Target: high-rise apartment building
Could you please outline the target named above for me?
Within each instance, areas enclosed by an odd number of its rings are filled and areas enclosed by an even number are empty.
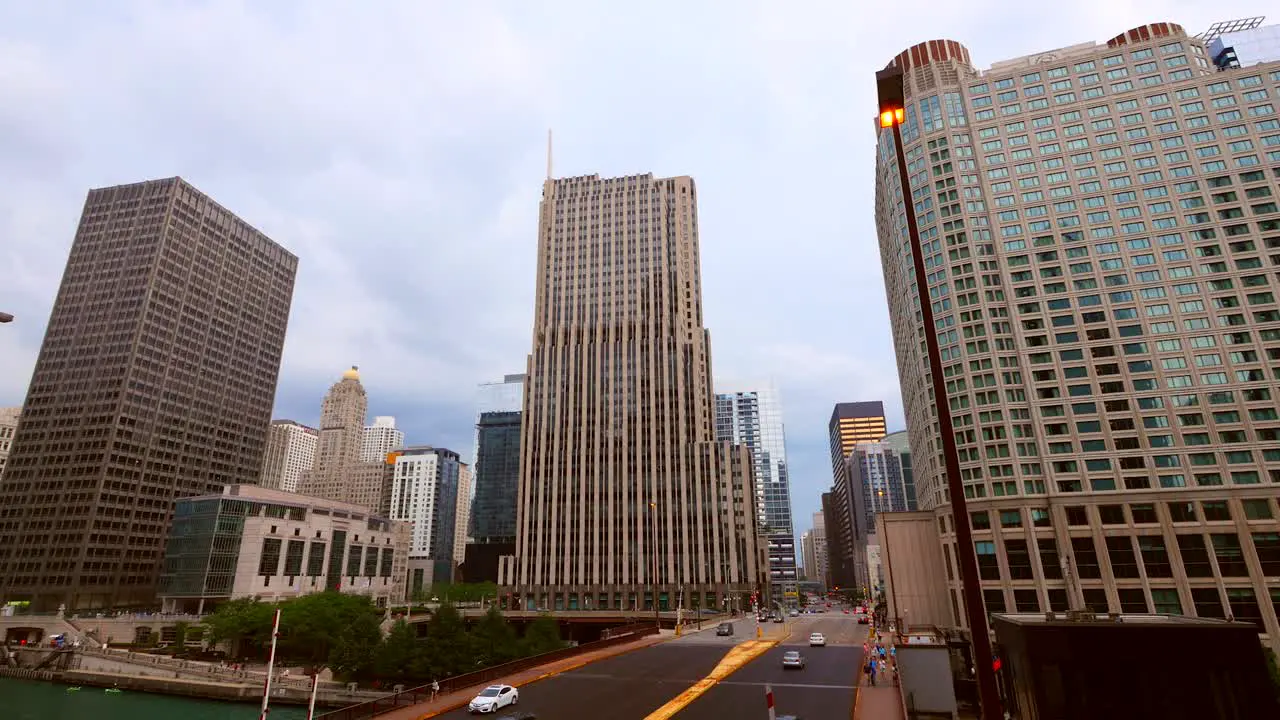
[[[273,420],[268,433],[262,471],[258,484],[262,487],[290,492],[297,492],[302,475],[312,469],[315,459],[319,434],[317,430],[291,420]]]
[[[502,543],[515,545],[517,494],[519,480],[521,423],[524,394],[525,374],[506,375],[502,382],[485,384],[480,387],[476,428],[475,464],[474,481],[475,489],[470,518],[469,533],[474,542],[483,544]]]
[[[870,568],[867,555],[869,539],[875,532],[877,515],[884,512],[903,512],[914,509],[916,504],[914,496],[908,491],[901,457],[895,447],[885,442],[858,442],[845,460],[845,477],[837,487],[844,494],[843,503],[851,515],[852,536],[844,539],[848,544],[844,552],[852,559],[857,583],[864,588],[871,587]]]
[[[453,527],[452,560],[455,567],[464,561],[472,503],[473,483],[473,474],[470,466],[464,463],[459,463],[458,470],[458,486]]]
[[[33,610],[53,611],[65,603],[68,610],[150,605],[154,600],[166,535],[177,497],[220,492],[228,484],[256,482],[261,470],[298,258],[178,177],[89,191],[53,309],[0,488],[0,599],[31,601]]]
[[[396,427],[396,419],[391,416],[376,416],[372,425],[364,427],[361,445],[361,462],[368,463],[385,463],[388,455],[393,451],[403,448],[405,437],[404,432]]]
[[[523,426],[516,555],[503,563],[505,583],[523,607],[569,608],[740,607],[761,581],[749,451],[714,442],[709,337],[702,320],[696,188],[690,177],[657,178],[646,174],[612,178],[585,176],[546,180],[540,209],[537,294]]]
[[[0,477],[2,477],[14,436],[16,432],[21,410],[20,406],[13,408],[0,408]]]
[[[771,602],[793,605],[798,604],[797,567],[784,429],[781,406],[776,389],[766,383],[754,389],[717,393],[715,397],[715,428],[717,440],[747,447],[751,455],[755,482],[756,521],[759,532],[767,537]]]
[[[1280,63],[1217,71],[1202,42],[1172,23],[1136,27],[1103,43],[1083,43],[975,69],[963,45],[938,40],[910,48],[890,63],[902,71],[906,101],[901,133],[910,187],[902,188],[892,128],[879,131],[876,219],[920,507],[938,514],[947,562],[956,568],[955,532],[949,509],[929,373],[944,374],[987,611],[1041,611],[1083,606],[1122,612],[1171,612],[1255,622],[1273,641],[1280,636],[1280,528],[1275,487],[1280,481],[1280,421],[1276,381],[1280,378],[1280,114]],[[921,327],[907,212],[914,213],[935,327]],[[930,367],[923,350],[923,332],[937,333],[942,367]],[[951,579],[952,608],[963,618],[958,578]]]
[[[362,458],[368,401],[357,367],[353,366],[343,374],[340,380],[332,385],[322,401],[321,416],[315,460],[312,469],[301,474],[297,491],[302,494],[363,506],[376,513],[384,510],[383,493],[387,459],[385,455],[374,462],[364,462]]]
[[[464,484],[470,486],[470,467],[461,462],[457,453],[447,449],[424,446],[406,448],[392,453],[394,466],[390,503],[390,519],[412,523],[413,528],[409,554],[409,588],[411,594],[425,589],[434,582],[451,583],[454,569],[459,505],[467,505],[460,492]]]

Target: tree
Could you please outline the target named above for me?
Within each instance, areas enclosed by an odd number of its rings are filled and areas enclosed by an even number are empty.
[[[174,625],[174,634],[175,632],[174,646],[181,652],[185,647],[190,627],[189,623],[180,621]]]
[[[373,615],[376,611],[367,596],[344,594],[333,590],[305,595],[289,601],[281,605],[281,619],[278,652],[282,657],[305,664],[311,672],[317,672],[328,662],[339,635],[362,618]]]
[[[520,657],[520,646],[516,632],[507,622],[499,609],[495,606],[490,606],[487,613],[471,632],[472,643],[478,667],[488,667],[510,661]]]
[[[409,625],[403,618],[395,622],[387,636],[376,651],[372,671],[377,677],[389,683],[407,683],[412,680],[424,680],[427,674],[424,667],[425,654],[414,627]]]
[[[548,614],[543,614],[527,627],[523,641],[525,656],[536,655],[564,648],[564,643],[561,639],[559,625],[555,618]]]
[[[463,618],[451,604],[443,603],[436,611],[427,625],[427,640],[431,655],[430,666],[431,676],[440,678],[449,677],[477,669],[471,639],[466,630]]]
[[[372,613],[363,613],[339,633],[328,658],[328,665],[336,675],[348,680],[358,681],[371,679],[374,675],[378,656],[383,640],[379,622]]]
[[[210,644],[224,641],[229,643],[232,657],[240,657],[260,654],[262,650],[270,641],[273,605],[259,602],[251,597],[227,602],[219,605],[213,613],[204,619],[204,624],[207,629],[207,637]]]

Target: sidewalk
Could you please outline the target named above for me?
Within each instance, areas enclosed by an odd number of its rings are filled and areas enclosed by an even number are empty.
[[[490,684],[505,684],[518,687],[559,674],[571,671],[600,660],[658,644],[671,639],[674,635],[669,632],[660,635],[644,637],[634,642],[591,651],[514,674],[492,682],[441,695],[435,700],[417,704],[379,715],[378,720],[424,720],[467,705],[475,696],[481,688]]]
[[[865,672],[858,672],[858,694],[854,709],[853,720],[904,720],[902,698],[894,673],[890,672],[877,678],[877,685],[872,686]],[[893,633],[881,633],[882,643],[886,649],[893,647]],[[877,638],[875,630],[871,629],[868,640],[873,649]],[[895,662],[891,655],[889,661],[891,667]]]

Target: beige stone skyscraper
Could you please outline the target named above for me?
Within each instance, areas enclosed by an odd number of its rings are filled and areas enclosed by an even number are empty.
[[[1066,610],[1069,605],[1124,612],[1173,612],[1254,622],[1273,639],[1280,637],[1280,526],[1276,501],[1280,472],[1280,313],[1275,300],[1280,291],[1280,62],[1219,71],[1207,61],[1203,42],[1170,23],[1137,27],[1104,43],[1083,43],[976,69],[959,43],[938,40],[912,47],[892,61],[905,72],[906,108],[901,129],[910,187],[902,189],[892,131],[878,129],[876,218],[920,506],[939,515],[955,615],[962,619],[955,545],[923,333],[936,333],[955,436],[987,611]],[[906,210],[914,211],[929,288],[917,293]],[[934,327],[921,327],[919,297],[932,304]]]
[[[583,176],[545,181],[538,233],[537,299],[523,423],[516,556],[502,565],[504,583],[522,606],[565,609],[653,607],[655,587],[660,608],[735,605],[758,586],[760,565],[747,449],[714,442],[709,336],[702,323],[696,188],[690,177],[658,178],[646,174],[614,178]]]
[[[330,389],[323,399],[319,432],[314,464],[310,472],[303,473],[298,484],[298,493],[359,505],[378,513],[382,507],[383,481],[386,462],[361,462],[362,444],[367,413],[367,395],[361,383],[358,368],[353,366]]]

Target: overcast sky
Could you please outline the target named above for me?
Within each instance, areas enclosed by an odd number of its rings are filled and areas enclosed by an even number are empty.
[[[537,205],[545,173],[546,128],[554,128],[556,175],[689,174],[698,182],[705,317],[712,334],[715,377],[725,382],[772,378],[783,396],[797,533],[807,529],[831,476],[825,426],[837,401],[884,400],[891,430],[904,427],[873,221],[874,73],[899,51],[924,39],[949,38],[967,45],[977,66],[1084,41],[1103,41],[1136,25],[1168,20],[1199,33],[1214,21],[1264,14],[1271,2],[1084,0],[1072,4],[986,0],[936,4],[831,0],[330,1],[0,0],[0,308],[19,318],[0,330],[0,405],[21,405],[87,189],[179,174],[301,258],[275,414],[314,424],[324,390],[351,364],[360,365],[373,413],[395,415],[413,443],[443,444],[471,457],[475,385],[524,370],[532,321]]]

